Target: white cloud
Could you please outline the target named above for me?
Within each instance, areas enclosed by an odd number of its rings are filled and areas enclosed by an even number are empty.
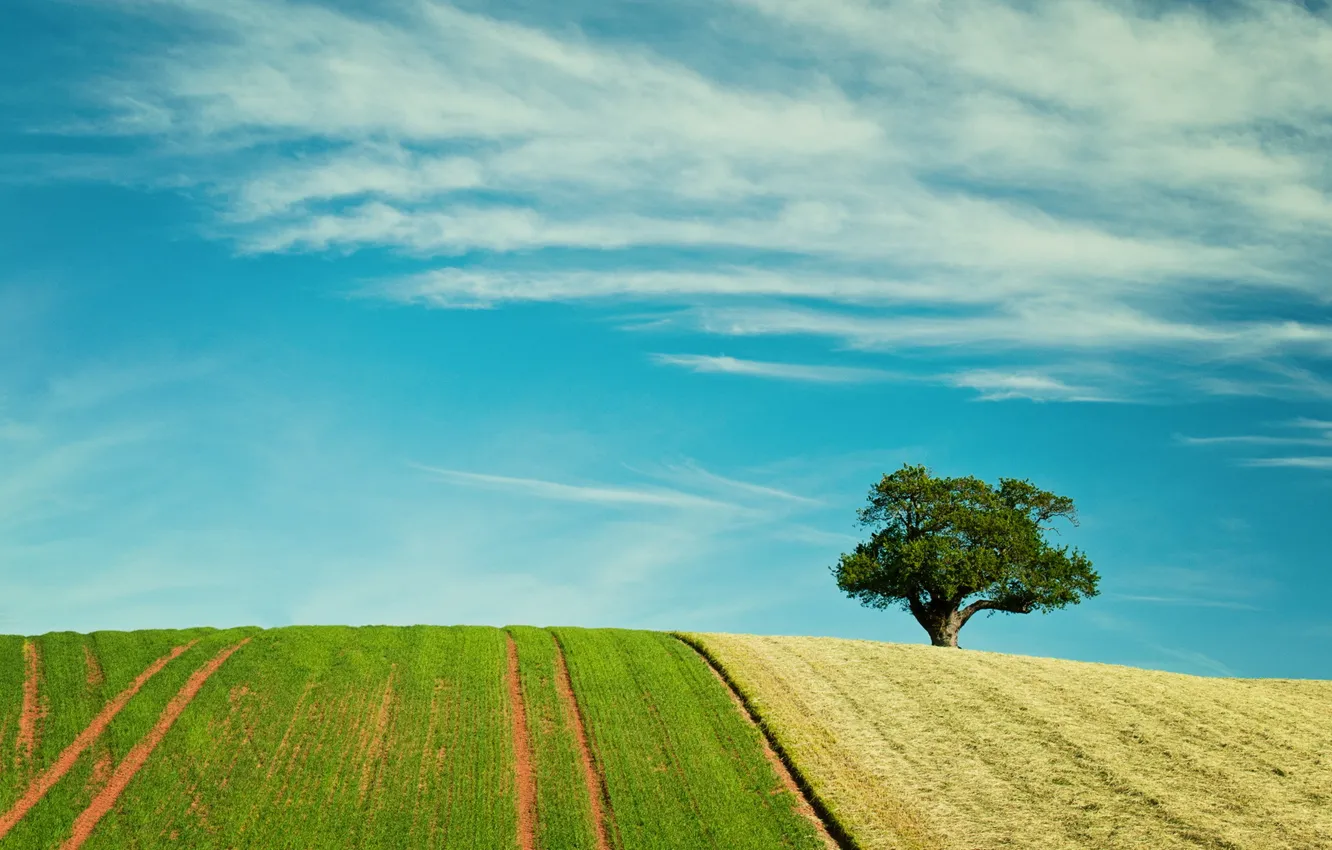
[[[122,10],[189,24],[189,42],[138,64],[92,91],[115,116],[106,131],[157,138],[170,169],[214,190],[222,233],[250,252],[392,249],[424,258],[486,252],[490,262],[379,281],[366,291],[389,299],[438,307],[492,307],[511,302],[630,299],[695,307],[696,329],[720,335],[802,334],[864,349],[945,348],[977,358],[1018,351],[1054,367],[1067,352],[1098,351],[1106,359],[1168,349],[1197,377],[1185,383],[1214,394],[1332,394],[1305,361],[1332,358],[1332,328],[1324,318],[1332,261],[1332,177],[1328,173],[1332,21],[1291,4],[1251,2],[1231,11],[1184,6],[1156,13],[1129,2],[1073,0],[1017,6],[997,0],[873,3],[862,0],[743,0],[713,7],[702,27],[753,37],[728,53],[725,74],[642,31],[593,38],[568,25],[522,23],[427,2],[356,15],[314,5],[252,0],[123,0]],[[1104,392],[1038,363],[1028,375],[1009,367],[958,372],[990,398],[1101,398]],[[563,268],[511,257],[551,248],[598,250],[597,268]],[[1227,368],[1266,357],[1288,372],[1281,384],[1237,379]],[[672,268],[659,249],[688,249],[691,269]],[[771,302],[814,299],[841,310],[807,310]]]
[[[749,497],[756,497],[762,501],[776,500],[782,502],[804,506],[821,506],[825,504],[820,500],[797,494],[781,488],[744,481],[716,474],[701,467],[693,461],[687,461],[682,464],[665,464],[663,476],[699,489],[730,491]]]
[[[883,380],[893,377],[892,373],[876,369],[743,360],[726,356],[653,354],[653,359],[658,363],[683,367],[695,372],[730,374],[818,383],[858,383]]]
[[[1246,466],[1257,467],[1298,468],[1320,470],[1332,470],[1332,455],[1327,456],[1295,456],[1283,457],[1251,458],[1243,460],[1242,464]]]
[[[645,505],[685,509],[726,510],[741,510],[740,506],[685,492],[666,489],[640,489],[620,487],[575,485],[529,478],[513,477],[420,466],[420,468],[446,480],[463,485],[514,492],[541,499],[598,504],[640,506]]]
[[[1280,437],[1268,435],[1229,435],[1225,436],[1201,437],[1180,436],[1179,441],[1186,445],[1216,445],[1239,444],[1266,445],[1325,445],[1332,446],[1332,438],[1310,438]]]
[[[1056,400],[1067,401],[1110,401],[1089,388],[1070,385],[1049,375],[1030,372],[1002,372],[991,370],[973,370],[951,376],[949,381],[956,386],[977,389],[984,400],[1003,400],[1023,398],[1038,401]]]
[[[1177,435],[1176,440],[1184,445],[1197,446],[1221,446],[1234,445],[1283,447],[1304,446],[1332,449],[1332,423],[1318,419],[1302,417],[1275,424],[1290,429],[1298,429],[1297,433],[1320,431],[1324,433],[1313,436],[1289,436],[1289,429],[1284,435],[1256,434],[1222,435],[1201,437]],[[1236,461],[1242,466],[1263,468],[1332,469],[1332,456],[1310,455],[1294,456],[1248,457]]]

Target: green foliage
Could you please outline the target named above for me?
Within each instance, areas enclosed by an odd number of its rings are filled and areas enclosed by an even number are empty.
[[[555,630],[565,651],[574,688],[587,725],[589,737],[604,771],[614,817],[617,846],[626,850],[691,850],[709,848],[736,850],[821,847],[811,825],[795,811],[793,797],[781,791],[779,780],[764,757],[758,732],[741,717],[725,688],[693,650],[674,637],[652,632],[564,628]]]
[[[898,605],[911,612],[930,631],[932,623],[953,621],[954,631],[979,610],[1025,613],[1054,610],[1096,595],[1099,578],[1085,554],[1067,546],[1053,546],[1044,538],[1050,522],[1061,517],[1076,526],[1076,514],[1072,499],[1041,490],[1025,480],[1001,479],[997,489],[975,478],[936,478],[923,466],[907,466],[882,478],[869,492],[868,505],[857,513],[862,525],[873,529],[870,539],[843,556],[832,569],[840,589],[870,607],[883,608]]]

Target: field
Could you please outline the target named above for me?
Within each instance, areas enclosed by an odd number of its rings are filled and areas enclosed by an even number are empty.
[[[655,848],[819,848],[815,827],[764,755],[763,739],[697,653],[669,635],[639,632],[467,627],[295,627],[267,630],[51,634],[32,639],[0,636],[0,847],[9,848],[400,848],[651,850]]]
[[[34,638],[0,636],[0,846],[7,850],[158,850],[162,848],[442,848],[475,850],[887,850],[1332,848],[1332,683],[1211,679],[1095,664],[858,641],[569,628],[417,626],[54,633]]]
[[[687,635],[723,667],[821,803],[862,849],[963,850],[967,848],[1063,848],[1156,850],[1170,848],[1332,848],[1332,682],[1212,679],[1098,664],[860,641],[709,634]]]

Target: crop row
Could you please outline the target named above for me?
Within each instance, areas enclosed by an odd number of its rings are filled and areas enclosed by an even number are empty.
[[[46,635],[35,639],[0,637],[0,813],[11,820],[4,850],[51,850],[62,847],[76,825],[85,828],[83,850],[180,848],[442,848],[500,850],[534,845],[537,850],[735,850],[820,847],[763,755],[759,737],[694,650],[665,634],[611,630],[457,627],[290,628]],[[531,768],[535,806],[518,812],[518,756]],[[515,648],[525,728],[510,695],[509,640]]]
[[[796,810],[796,800],[786,792],[764,755],[758,731],[743,719],[725,689],[693,650],[672,636],[654,632],[565,628],[554,630],[566,654],[570,675],[604,776],[614,823],[614,839],[621,850],[689,850],[710,848],[733,850],[822,847],[812,826]]]

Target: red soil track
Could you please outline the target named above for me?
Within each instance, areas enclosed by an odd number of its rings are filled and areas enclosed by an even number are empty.
[[[86,684],[91,688],[99,688],[104,682],[104,674],[97,658],[93,650],[86,644],[83,648],[85,660],[86,676]]]
[[[25,677],[23,691],[23,697],[16,744],[20,759],[27,763],[31,764],[37,746],[39,742],[40,726],[43,715],[40,700],[40,655],[36,644],[26,640],[23,645],[23,652],[25,664]],[[0,825],[0,836],[4,835],[4,829]]]
[[[164,709],[157,723],[130,751],[114,771],[108,782],[75,821],[71,837],[61,846],[61,850],[75,850],[87,840],[101,818],[109,812],[134,776],[143,765],[181,714],[205,683],[231,655],[251,639],[247,638],[221,651],[215,657],[195,671]]]
[[[104,706],[102,710],[60,755],[52,765],[35,779],[21,798],[0,819],[0,838],[4,837],[14,826],[49,790],[59,779],[73,767],[80,755],[96,741],[115,716],[143,685],[171,661],[194,645],[193,641],[188,644],[176,647],[169,653],[151,664],[124,690]],[[25,687],[25,713],[27,699]]]
[[[585,779],[591,807],[592,819],[596,830],[598,850],[611,850],[607,832],[607,822],[602,803],[603,780],[593,759],[581,713],[573,693],[572,684],[565,660],[562,647],[552,634],[555,645],[555,658],[557,670],[556,681],[558,692],[574,732],[582,760]]]
[[[515,756],[515,765],[517,789],[518,837],[521,850],[535,850],[536,795],[535,776],[532,764],[524,701],[522,693],[517,648],[513,638],[506,634],[508,658],[508,687],[512,709],[512,731]]]

